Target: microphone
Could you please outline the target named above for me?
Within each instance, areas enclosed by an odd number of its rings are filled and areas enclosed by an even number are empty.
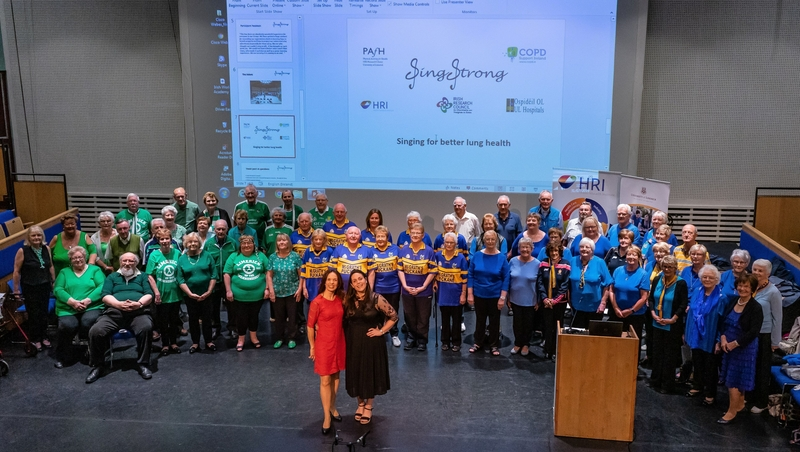
[[[359,443],[363,446],[361,447],[366,447],[366,438],[371,431],[372,430],[369,430],[356,440],[356,443]]]

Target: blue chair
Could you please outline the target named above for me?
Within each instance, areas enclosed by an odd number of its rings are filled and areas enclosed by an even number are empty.
[[[109,338],[109,346],[108,350],[109,364],[109,368],[113,368],[114,354],[114,346],[115,342],[123,340],[132,339],[137,339],[133,332],[125,329],[121,329]]]

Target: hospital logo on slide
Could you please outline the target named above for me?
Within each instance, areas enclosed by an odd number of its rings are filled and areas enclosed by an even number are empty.
[[[519,63],[534,63],[541,60],[546,60],[547,49],[541,48],[537,49],[531,48],[523,48],[512,46],[507,48],[503,55],[507,56],[513,63],[517,57]]]
[[[564,189],[568,189],[574,184],[577,179],[575,176],[571,175],[562,175],[558,180],[559,185]]]

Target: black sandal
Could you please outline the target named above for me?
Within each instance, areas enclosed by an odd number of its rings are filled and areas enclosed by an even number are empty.
[[[360,424],[365,425],[369,424],[371,421],[371,416],[367,416],[363,415],[360,419]],[[372,413],[373,407],[369,407],[365,406],[363,410],[368,410]]]

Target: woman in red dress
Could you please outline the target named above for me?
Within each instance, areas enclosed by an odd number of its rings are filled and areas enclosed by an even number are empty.
[[[314,370],[320,377],[320,394],[324,415],[322,434],[326,435],[330,432],[332,420],[341,421],[342,419],[336,408],[336,395],[338,391],[340,371],[345,370],[345,340],[343,328],[343,282],[340,274],[333,269],[327,269],[323,275],[319,294],[311,303],[308,316],[307,333],[310,346],[310,353],[309,358],[314,361]]]

